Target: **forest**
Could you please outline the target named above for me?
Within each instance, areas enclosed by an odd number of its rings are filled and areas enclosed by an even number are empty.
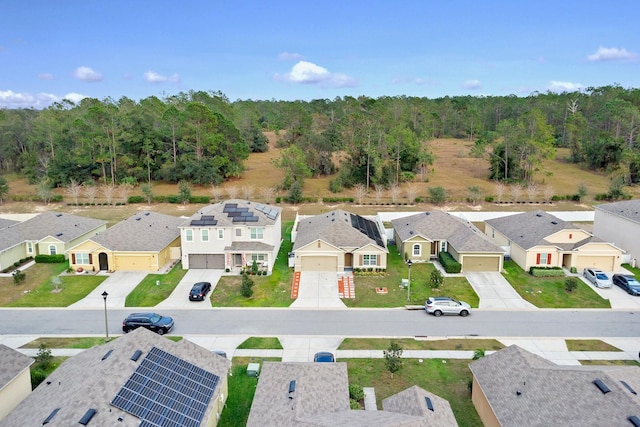
[[[285,173],[280,189],[299,193],[306,177],[332,175],[329,190],[335,192],[358,185],[367,188],[385,188],[405,182],[427,180],[434,161],[428,143],[437,138],[460,138],[474,142],[472,155],[488,159],[487,179],[499,182],[528,184],[544,173],[541,161],[554,157],[557,147],[569,148],[570,162],[580,164],[587,170],[607,172],[614,186],[629,185],[640,181],[640,90],[613,85],[563,93],[534,93],[526,97],[500,96],[426,98],[401,96],[371,98],[364,96],[306,101],[242,100],[231,101],[221,92],[190,91],[160,98],[153,96],[137,101],[124,97],[118,100],[85,98],[77,104],[65,100],[42,110],[28,109],[0,109],[0,175],[19,174],[51,188],[86,183],[109,185],[160,182],[218,185],[228,179],[240,176],[249,153],[267,151],[268,146],[264,131],[276,131],[282,155],[272,163]]]

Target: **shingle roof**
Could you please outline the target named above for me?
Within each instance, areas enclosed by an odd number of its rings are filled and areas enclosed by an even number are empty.
[[[629,426],[628,417],[633,415],[640,416],[640,397],[631,393],[620,381],[621,378],[635,390],[640,392],[640,367],[634,366],[613,367],[579,366],[558,366],[517,346],[513,345],[495,353],[473,362],[469,366],[480,388],[501,425],[505,427],[512,426],[534,426],[549,425],[551,420],[553,425],[572,426],[598,425],[617,426]],[[592,381],[601,379],[612,391],[604,395]],[[474,390],[474,394],[481,390]]]
[[[18,375],[30,366],[34,361],[33,359],[3,344],[0,344],[0,390],[3,388]]]
[[[184,222],[184,218],[176,217],[153,212],[140,212],[120,222],[91,238],[91,240],[113,251],[160,251],[180,236],[179,225]]]
[[[403,242],[417,235],[420,235],[431,240],[445,240],[458,252],[488,252],[503,253],[504,251],[496,245],[476,227],[471,223],[445,212],[434,210],[392,220],[391,222],[394,229]]]
[[[383,410],[388,411],[402,413],[419,417],[424,417],[425,425],[431,426],[435,425],[440,426],[456,426],[458,425],[450,405],[448,401],[417,386],[413,386],[385,399],[382,402]],[[433,411],[427,407],[426,398],[429,398]]]
[[[181,228],[188,227],[190,228],[202,226],[211,227],[231,227],[239,225],[252,226],[263,226],[276,224],[277,218],[281,215],[282,208],[239,199],[232,199],[203,207],[199,210],[188,219],[181,224]],[[254,220],[244,221],[236,219],[243,217],[255,218]]]
[[[302,219],[299,223],[296,239],[293,248],[294,251],[311,243],[318,240],[322,240],[339,248],[359,248],[370,244],[376,246],[385,251],[387,250],[382,243],[382,238],[377,222],[358,215],[352,214],[342,210],[335,210],[330,212]],[[360,224],[366,224],[372,237],[360,229],[355,227],[352,220],[353,216]]]
[[[91,348],[65,361],[57,369],[8,415],[0,421],[0,426],[5,427],[42,425],[44,420],[57,408],[61,408],[46,426],[51,427],[65,427],[77,424],[88,409],[92,408],[98,410],[89,425],[94,426],[107,426],[140,427],[140,419],[109,404],[123,385],[152,348],[156,347],[220,377],[221,381],[226,381],[230,362],[185,339],[177,343],[141,328],[103,345]],[[213,403],[220,393],[222,387],[216,386],[203,420],[212,416]],[[131,357],[137,349],[144,353],[137,361],[132,361]],[[111,349],[113,351],[105,357]]]
[[[3,218],[0,218],[0,229],[3,229],[13,225],[15,225],[19,223],[19,221],[12,220]]]
[[[7,249],[26,241],[38,241],[48,236],[52,236],[63,242],[67,243],[83,235],[104,225],[106,221],[69,214],[50,211],[46,211],[26,221],[4,228],[0,234],[0,250]]]
[[[597,205],[596,204],[595,209],[605,211],[610,213],[624,218],[637,223],[640,223],[640,199],[636,199],[634,200],[623,201]]]

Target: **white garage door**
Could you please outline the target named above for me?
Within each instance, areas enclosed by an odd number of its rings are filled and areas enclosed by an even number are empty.
[[[599,269],[605,271],[613,271],[616,269],[614,267],[615,257],[611,256],[587,256],[583,255],[578,257],[576,264],[576,268],[581,271],[585,268],[594,268]]]
[[[497,256],[488,257],[490,256],[463,256],[463,272],[477,272],[486,271],[495,272],[499,271],[500,263],[500,258]]]
[[[337,257],[327,256],[302,256],[301,259],[301,271],[337,271]]]

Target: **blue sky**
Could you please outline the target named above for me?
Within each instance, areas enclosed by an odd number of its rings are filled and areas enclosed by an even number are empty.
[[[306,100],[365,95],[371,97],[405,95],[434,98],[450,95],[510,95],[525,96],[533,92],[561,91],[616,84],[626,87],[640,87],[640,32],[635,22],[640,14],[640,0],[615,0],[591,2],[568,0],[475,1],[351,0],[296,1],[210,0],[157,1],[137,0],[1,0],[0,5],[0,108],[45,107],[65,97],[78,102],[83,96],[118,99],[123,96],[137,100],[154,95],[161,97],[191,90],[221,91],[231,99],[259,99]]]

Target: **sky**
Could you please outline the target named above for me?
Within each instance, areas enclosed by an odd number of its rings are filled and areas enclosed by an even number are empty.
[[[190,91],[220,91],[232,101],[240,99],[312,100],[351,96],[413,96],[433,98],[448,96],[526,96],[536,92],[563,92],[616,84],[626,88],[640,88],[640,32],[636,22],[640,12],[639,0],[578,1],[574,0],[444,0],[362,0],[291,1],[287,0],[154,0],[0,0],[0,108],[44,108],[63,99],[79,102],[83,97],[139,100],[151,96],[163,97]]]

